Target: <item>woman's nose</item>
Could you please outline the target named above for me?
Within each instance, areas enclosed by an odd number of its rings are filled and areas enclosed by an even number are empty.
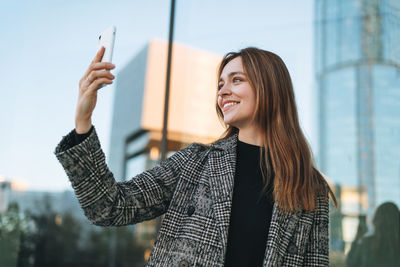
[[[224,84],[220,89],[218,93],[219,96],[226,95],[226,94],[230,94],[230,89],[228,85],[226,84]]]

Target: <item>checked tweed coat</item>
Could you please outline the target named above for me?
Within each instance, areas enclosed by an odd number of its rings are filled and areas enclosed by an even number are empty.
[[[103,226],[118,226],[138,223],[165,214],[162,224],[147,266],[224,266],[227,243],[236,159],[237,134],[223,140],[217,141],[210,146],[194,143],[176,153],[155,167],[140,174],[125,182],[116,182],[106,163],[95,128],[92,132],[81,144],[73,146],[73,131],[64,137],[56,148],[54,153],[65,170],[70,180],[75,193],[86,216],[93,224]],[[317,202],[318,208],[312,212],[301,211],[285,213],[274,205],[268,239],[264,256],[263,266],[328,266],[328,221],[328,203],[318,196]]]

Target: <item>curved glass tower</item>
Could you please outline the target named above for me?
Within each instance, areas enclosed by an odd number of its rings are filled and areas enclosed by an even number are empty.
[[[322,172],[343,191],[344,187],[355,188],[359,199],[350,210],[356,214],[364,214],[371,218],[376,207],[387,200],[400,206],[400,0],[315,0],[316,28],[315,68],[319,102],[319,148],[318,163]],[[342,198],[342,203],[347,200]]]

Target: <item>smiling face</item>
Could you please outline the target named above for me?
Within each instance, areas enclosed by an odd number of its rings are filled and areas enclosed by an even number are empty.
[[[244,72],[241,56],[239,56],[231,60],[224,68],[220,76],[218,86],[219,90],[218,95],[218,105],[224,115],[224,123],[240,129],[251,126],[253,124],[252,119],[253,113],[255,112],[256,100],[255,90],[251,87],[247,76]]]

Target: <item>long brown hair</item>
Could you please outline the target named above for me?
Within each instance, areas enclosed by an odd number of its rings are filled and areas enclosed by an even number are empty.
[[[264,184],[262,193],[266,193],[274,176],[273,193],[274,201],[282,211],[293,211],[301,209],[310,211],[315,209],[317,195],[323,195],[326,202],[329,193],[337,207],[337,202],[334,194],[321,173],[317,170],[313,161],[311,150],[303,133],[299,123],[292,82],[288,71],[282,59],[274,53],[256,48],[251,47],[235,52],[230,52],[223,57],[218,70],[219,78],[225,66],[234,58],[241,57],[244,71],[248,78],[251,87],[255,90],[256,98],[256,105],[253,117],[254,121],[263,130],[263,144],[260,150],[260,165]],[[226,130],[219,139],[226,139],[239,131],[236,127],[225,124]],[[216,100],[216,109],[219,119],[223,122],[224,117]]]

